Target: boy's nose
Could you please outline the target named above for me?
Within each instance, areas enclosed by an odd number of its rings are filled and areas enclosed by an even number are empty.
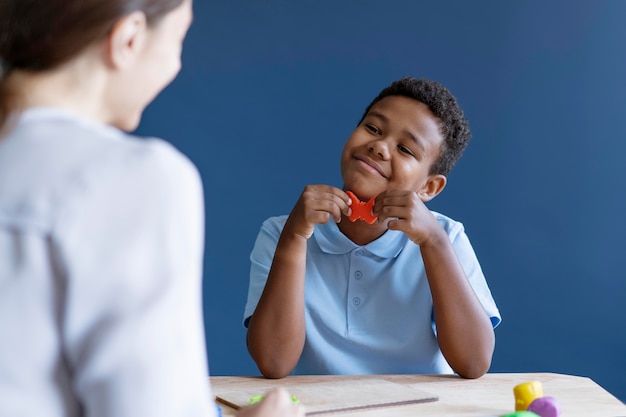
[[[369,152],[376,155],[381,159],[385,160],[389,159],[389,154],[388,144],[383,140],[378,140],[370,142],[367,146]]]

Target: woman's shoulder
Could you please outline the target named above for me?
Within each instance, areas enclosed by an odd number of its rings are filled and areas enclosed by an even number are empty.
[[[135,189],[137,198],[148,195],[157,194],[168,198],[186,193],[194,196],[201,192],[201,181],[198,171],[191,161],[171,144],[159,138],[143,138],[129,134],[114,128],[76,117],[55,109],[37,109],[26,112],[10,134],[0,142],[0,211],[31,213],[38,218],[49,218],[62,207],[78,201],[85,201],[102,193],[114,195],[119,191]]]
[[[5,143],[0,151],[21,165],[36,164],[39,170],[71,170],[74,174],[78,171],[94,169],[116,163],[122,164],[133,159],[146,159],[187,166],[191,164],[185,156],[166,141],[156,138],[144,138],[129,134],[118,129],[58,108],[34,108],[24,111],[11,133],[4,139]]]

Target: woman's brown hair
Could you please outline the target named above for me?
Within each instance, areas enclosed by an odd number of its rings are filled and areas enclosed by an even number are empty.
[[[16,109],[15,92],[11,91],[6,81],[9,74],[14,70],[38,72],[52,69],[70,60],[92,44],[105,37],[119,19],[135,11],[143,11],[147,18],[148,24],[152,25],[169,12],[178,7],[185,0],[1,0],[0,5],[0,129],[4,126],[9,116]]]

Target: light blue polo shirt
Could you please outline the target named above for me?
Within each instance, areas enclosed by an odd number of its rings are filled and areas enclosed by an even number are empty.
[[[402,232],[389,230],[378,239],[364,246],[357,245],[343,235],[334,222],[317,225],[307,245],[305,294],[306,342],[298,364],[294,370],[294,374],[393,374],[404,373],[427,374],[453,373],[439,349],[434,328],[432,300],[419,246],[415,244]],[[287,216],[271,217],[263,223],[251,255],[251,268],[248,298],[244,315],[245,327],[256,307],[266,282],[276,246]],[[432,212],[446,231],[470,282],[494,327],[498,325],[501,318],[473,249],[466,235],[462,224],[438,213]]]

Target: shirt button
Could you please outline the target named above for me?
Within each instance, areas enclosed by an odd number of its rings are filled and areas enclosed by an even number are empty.
[[[354,277],[358,280],[362,278],[362,273],[361,271],[357,271],[354,273]]]
[[[357,255],[355,256],[361,256],[363,255],[363,251],[361,250],[357,250],[355,254]]]
[[[352,301],[355,306],[361,305],[360,304],[361,301],[359,297],[354,297]]]

